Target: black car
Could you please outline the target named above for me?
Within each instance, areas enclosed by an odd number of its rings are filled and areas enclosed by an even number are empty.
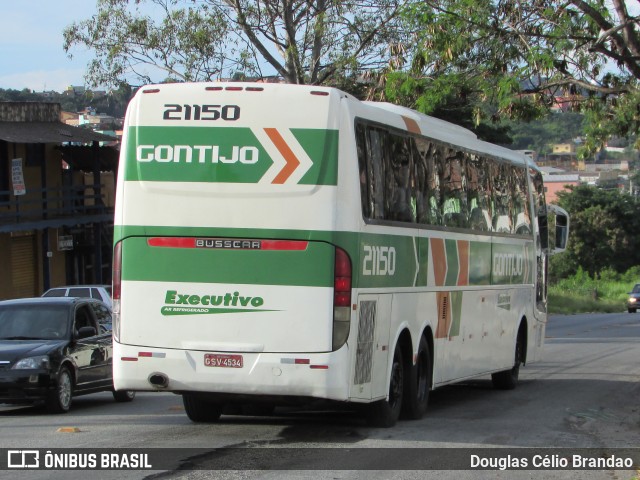
[[[628,313],[635,313],[638,308],[640,308],[640,284],[636,284],[628,295],[627,303]]]
[[[108,307],[100,301],[88,298],[54,297],[40,297],[0,301],[0,404],[31,404],[44,402],[47,410],[53,413],[63,413],[69,411],[73,396],[103,391],[112,391],[116,401],[125,402],[133,400],[135,392],[113,390],[112,365],[111,313]]]

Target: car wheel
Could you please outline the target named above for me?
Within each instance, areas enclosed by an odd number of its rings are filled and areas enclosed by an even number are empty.
[[[636,311],[636,309],[634,308],[628,308],[628,313],[635,313]]]
[[[70,371],[67,367],[62,367],[58,375],[58,379],[55,386],[54,390],[49,393],[45,402],[46,408],[50,413],[67,413],[70,409],[72,401],[73,389],[73,378]]]
[[[125,390],[121,390],[115,391],[116,390],[112,391],[113,396],[116,402],[131,402],[135,397],[136,393],[135,391]]]

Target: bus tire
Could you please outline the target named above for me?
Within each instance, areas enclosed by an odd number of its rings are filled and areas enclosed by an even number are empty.
[[[519,334],[516,342],[514,366],[510,369],[492,374],[492,381],[494,388],[504,390],[511,390],[516,388],[518,382],[520,365],[523,363],[524,348],[525,348],[523,335]]]
[[[187,415],[190,420],[197,423],[202,422],[214,422],[218,420],[223,412],[224,406],[223,404],[207,401],[196,395],[190,394],[183,394],[183,404]]]
[[[416,364],[411,366],[405,386],[404,396],[403,417],[408,419],[415,420],[422,418],[426,412],[431,384],[431,360],[429,346],[425,338],[421,337],[418,348],[416,360]]]
[[[135,391],[125,390],[113,390],[112,393],[115,401],[118,402],[130,402],[134,400],[136,393]]]
[[[402,408],[404,391],[405,375],[404,363],[400,344],[395,347],[393,358],[389,383],[389,390],[388,399],[379,400],[368,405],[367,412],[367,422],[369,426],[375,427],[388,428],[394,426],[400,415]]]
[[[241,411],[242,415],[255,416],[270,416],[274,414],[275,408],[275,404],[265,403],[250,403],[242,406]]]

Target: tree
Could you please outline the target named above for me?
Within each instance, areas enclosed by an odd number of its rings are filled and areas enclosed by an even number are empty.
[[[160,69],[172,80],[185,81],[210,80],[240,72],[248,75],[265,76],[265,68],[291,83],[329,84],[348,76],[357,76],[363,69],[380,67],[388,56],[388,46],[402,40],[402,31],[399,27],[399,12],[410,0],[130,0],[97,0],[97,14],[89,19],[72,24],[64,32],[64,48],[69,53],[74,46],[84,46],[94,51],[96,57],[89,65],[87,79],[91,85],[119,85],[131,74],[141,83],[151,83],[153,70]],[[153,16],[143,14],[143,5]]]
[[[38,101],[42,98],[36,94],[28,89],[17,90],[13,89],[0,89],[0,101],[13,101],[17,102],[32,101]]]
[[[640,234],[640,221],[637,217],[638,204],[633,196],[614,190],[604,190],[589,186],[581,185],[558,193],[558,204],[568,211],[571,217],[570,238],[567,250],[559,259],[563,264],[571,266],[571,272],[564,268],[563,275],[574,274],[579,265],[593,277],[609,267],[619,273],[627,271],[632,265],[640,265],[640,253],[637,248],[637,239]],[[552,277],[558,274],[552,262]]]
[[[625,0],[426,0],[408,7],[406,18],[413,26],[416,46],[398,57],[397,68],[389,74],[383,94],[390,97],[406,95],[425,113],[433,112],[446,103],[446,96],[459,95],[472,104],[474,123],[510,118],[529,120],[545,114],[561,96],[565,106],[584,113],[587,121],[585,154],[593,153],[610,135],[626,136],[636,132],[640,126],[640,92],[637,85],[640,75],[640,47],[639,18],[630,14]],[[486,104],[493,105],[495,109],[487,109]]]
[[[532,149],[542,155],[546,154],[551,152],[551,145],[559,143],[564,143],[582,136],[584,129],[583,127],[584,117],[580,114],[572,112],[557,112],[540,119],[532,120],[526,123],[520,122],[507,122],[510,128],[510,135],[513,141],[509,147],[516,150]]]

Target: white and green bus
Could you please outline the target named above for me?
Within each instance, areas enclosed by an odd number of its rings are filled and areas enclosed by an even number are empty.
[[[280,404],[324,399],[361,405],[372,425],[392,426],[399,417],[421,418],[431,389],[477,376],[490,375],[498,388],[514,388],[520,365],[540,358],[546,323],[546,268],[548,255],[564,249],[568,233],[568,214],[555,207],[555,234],[550,245],[542,173],[525,155],[478,140],[470,130],[392,104],[363,102],[339,90],[321,87],[254,83],[199,83],[146,86],[136,94],[127,111],[119,167],[114,228],[114,381],[116,389],[181,393],[187,415],[194,421],[216,421],[229,405]]]

